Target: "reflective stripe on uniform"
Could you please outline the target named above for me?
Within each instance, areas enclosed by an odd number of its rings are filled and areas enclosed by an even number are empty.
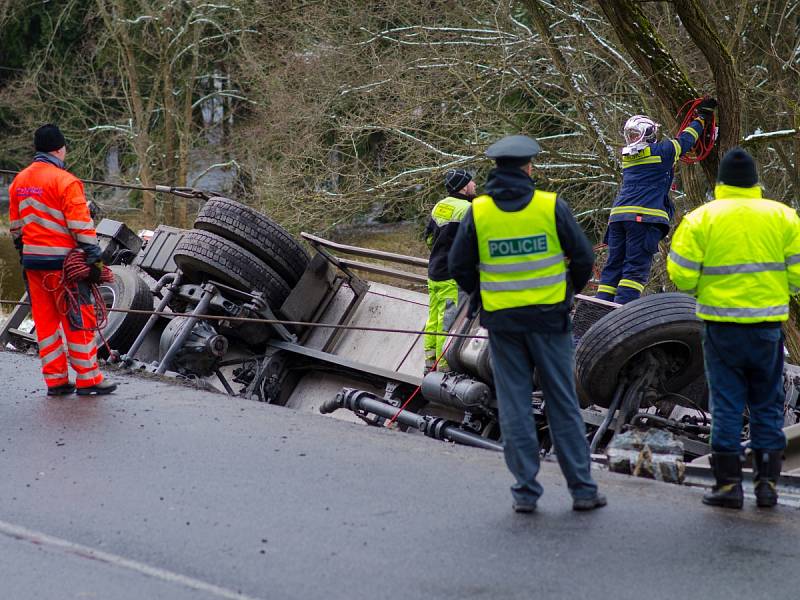
[[[668,220],[669,218],[667,212],[663,210],[631,205],[622,206],[612,207],[610,213],[612,216],[618,214],[637,214],[661,217]]]
[[[702,271],[703,275],[720,275],[737,274],[752,273],[772,271],[785,271],[786,267],[785,263],[749,263],[720,266],[703,266]]]
[[[41,246],[27,245],[27,244],[23,246],[23,253],[27,254],[55,256],[66,256],[74,248],[50,246]]]
[[[69,359],[70,363],[74,366],[78,366],[89,369],[95,368],[97,367],[97,363],[96,359],[84,359],[75,357],[70,354]]]
[[[66,379],[68,378],[68,373],[66,372],[60,372],[62,373],[47,374],[47,373],[43,374],[43,378],[47,381],[53,380]]]
[[[25,225],[35,223],[50,230],[70,235],[70,231],[64,226],[49,219],[40,216],[34,213],[28,213],[22,217],[22,220]]]
[[[76,381],[85,381],[92,380],[101,375],[101,371],[97,368],[93,369],[83,373],[76,373]]]
[[[78,242],[90,244],[97,244],[98,242],[96,235],[76,234],[75,237]]]
[[[64,355],[63,347],[59,345],[54,349],[45,355],[41,356],[41,360],[43,367],[50,363]]]
[[[493,282],[480,282],[480,286],[481,290],[492,291],[517,291],[542,287],[562,282],[566,280],[566,271],[558,274],[546,277],[534,278],[522,280]]]
[[[795,254],[790,256],[785,259],[785,264],[788,266],[795,264],[800,263],[800,254]]]
[[[671,140],[671,141],[675,150],[675,154],[674,163],[675,165],[680,160],[682,149],[680,143],[676,140]]]
[[[697,141],[699,137],[699,135],[695,129],[691,127],[688,127],[682,131],[681,134],[686,133],[688,133],[693,137],[695,141]]]
[[[23,225],[23,221],[20,219],[15,219],[10,221],[9,225],[10,229],[20,229]]]
[[[61,343],[62,339],[61,334],[59,330],[56,330],[56,332],[49,336],[45,338],[38,341],[38,345],[40,349],[44,349],[52,344],[57,341]]]
[[[617,288],[612,286],[601,284],[599,284],[597,289],[598,293],[605,293],[609,294],[614,295],[616,294]]]
[[[68,341],[67,345],[69,350],[73,352],[89,353],[93,352],[96,348],[96,343],[90,343],[82,344],[70,342]]]
[[[670,259],[679,266],[698,271],[702,269],[702,264],[688,259],[680,255],[672,249],[669,253],[669,259]]]
[[[642,284],[632,280],[626,279],[621,279],[617,286],[622,287],[626,287],[638,290],[640,292],[644,290],[645,286]]]
[[[491,273],[510,273],[524,271],[530,271],[540,269],[558,264],[566,259],[562,252],[558,254],[547,258],[511,264],[495,264],[479,263],[479,270]]]
[[[59,220],[62,224],[66,225],[66,220],[62,211],[58,209],[51,207],[46,204],[31,197],[28,197],[19,202],[19,211],[21,212],[26,208],[32,208],[48,214],[53,217]]]
[[[68,227],[72,229],[82,230],[86,230],[93,229],[94,227],[93,221],[87,221],[67,220],[66,222]]]
[[[755,318],[760,317],[783,316],[789,314],[789,306],[787,305],[759,308],[746,308],[738,307],[734,308],[720,307],[698,304],[697,309],[698,314],[704,314],[722,317]]]

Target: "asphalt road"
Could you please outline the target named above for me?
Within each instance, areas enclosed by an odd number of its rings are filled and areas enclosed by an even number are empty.
[[[48,399],[41,390],[37,359],[0,351],[0,557],[0,599],[256,598],[333,599],[451,598],[455,599],[626,598],[795,598],[797,588],[794,575],[799,561],[800,515],[796,509],[718,511],[700,505],[700,490],[597,472],[598,480],[610,499],[608,508],[588,514],[573,513],[556,464],[546,463],[541,477],[546,491],[536,515],[515,515],[511,510],[508,476],[501,455],[408,435],[137,378],[121,377],[120,393],[103,399]]]

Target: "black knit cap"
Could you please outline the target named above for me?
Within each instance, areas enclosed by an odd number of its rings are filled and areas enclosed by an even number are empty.
[[[758,182],[758,175],[755,162],[749,153],[740,147],[734,147],[725,154],[720,163],[717,178],[718,182],[727,185],[746,188],[755,186]]]
[[[45,124],[36,130],[34,136],[34,147],[37,152],[50,152],[58,150],[66,145],[66,141],[60,129],[55,124]]]
[[[445,177],[445,186],[448,193],[457,193],[467,185],[472,180],[472,176],[464,169],[451,169],[446,172]]]

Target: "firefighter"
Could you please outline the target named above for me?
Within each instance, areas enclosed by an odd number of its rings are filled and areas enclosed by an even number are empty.
[[[100,260],[101,252],[81,182],[65,169],[66,144],[64,136],[56,125],[46,124],[36,130],[34,137],[35,156],[33,162],[16,176],[9,188],[10,231],[15,245],[20,253],[30,299],[44,378],[49,396],[59,396],[76,392],[80,395],[109,394],[117,387],[103,380],[96,358],[97,350],[93,330],[96,325],[96,318],[87,282],[79,283],[79,312],[63,314],[63,302],[58,301],[63,291],[60,285],[65,256],[76,247],[83,249],[94,282],[99,282],[102,264]],[[67,360],[76,372],[76,383],[69,382]],[[66,338],[67,351],[65,354],[63,333]]]
[[[426,242],[431,250],[428,269],[429,314],[425,327],[425,332],[445,332],[444,322],[445,310],[458,302],[458,289],[448,270],[448,256],[459,225],[471,202],[475,195],[475,183],[469,173],[462,169],[447,170],[445,177],[445,186],[448,196],[437,203],[432,210],[430,219],[425,231]],[[437,335],[425,335],[424,340],[425,362],[425,372],[431,370],[439,357],[438,370],[445,370],[449,367],[441,356],[445,347],[445,336]]]
[[[574,510],[590,510],[607,504],[590,475],[590,453],[578,405],[573,375],[574,353],[569,312],[573,293],[582,289],[590,278],[594,259],[591,245],[575,220],[566,203],[554,193],[538,189],[531,177],[531,159],[541,151],[538,143],[529,137],[517,135],[501,139],[487,149],[486,155],[497,162],[486,183],[486,194],[476,197],[461,223],[449,257],[449,269],[459,286],[469,294],[479,290],[481,324],[488,330],[505,460],[516,481],[511,490],[515,512],[532,513],[543,490],[536,478],[540,465],[539,448],[532,408],[532,391],[534,366],[541,379],[549,425],[559,463],[572,495]]]
[[[756,499],[758,507],[771,507],[777,503],[776,484],[781,471],[782,457],[786,442],[782,429],[784,400],[783,379],[784,346],[781,325],[789,316],[789,296],[800,288],[800,219],[794,209],[781,203],[763,198],[754,161],[746,151],[735,147],[725,155],[720,163],[714,201],[700,207],[685,216],[674,234],[667,265],[669,275],[678,288],[697,297],[697,314],[704,322],[703,346],[712,415],[712,466],[717,485],[703,499],[704,504],[741,509],[743,504],[741,435],[745,408],[749,410],[750,443],[752,448]]]
[[[669,196],[675,165],[683,154],[690,151],[704,131],[705,123],[709,123],[717,102],[712,98],[707,98],[699,104],[696,117],[680,134],[676,140],[668,139],[658,141],[658,126],[651,118],[636,114],[625,123],[624,134],[626,145],[622,150],[622,185],[612,207],[605,239],[608,246],[608,257],[598,285],[597,298],[624,304],[639,298],[649,279],[653,255],[658,251],[658,242],[668,234],[675,208]]]

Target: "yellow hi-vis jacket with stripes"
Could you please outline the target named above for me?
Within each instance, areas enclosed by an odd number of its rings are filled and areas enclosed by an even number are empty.
[[[472,209],[479,250],[479,267],[480,291],[483,308],[490,311],[534,305],[555,304],[564,301],[566,294],[566,279],[567,271],[563,251],[557,233],[555,214],[556,193],[535,190],[532,199],[524,209],[513,213],[502,211],[488,194],[473,199]]]
[[[674,234],[667,265],[669,275],[679,290],[695,295],[697,299],[697,316],[704,320],[743,323],[787,320],[789,312],[789,294],[800,290],[800,219],[795,210],[781,203],[761,198],[761,187],[743,188],[717,184],[715,191],[716,200],[702,206],[685,216]]]

